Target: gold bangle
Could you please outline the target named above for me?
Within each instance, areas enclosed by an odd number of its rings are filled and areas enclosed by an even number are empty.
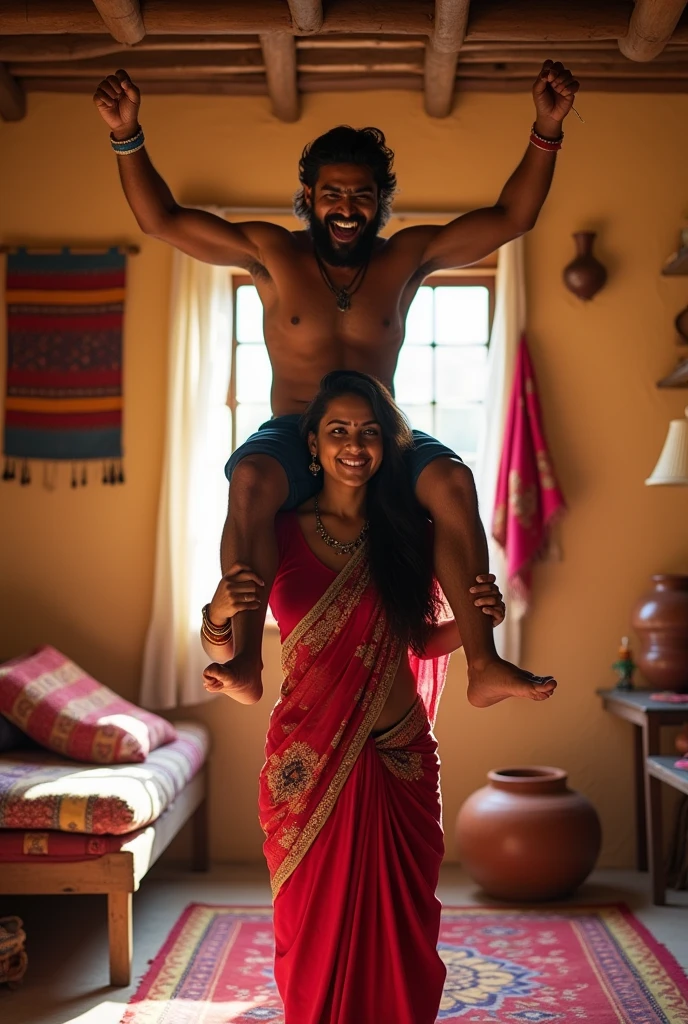
[[[233,640],[232,632],[231,629],[223,636],[209,634],[202,625],[201,632],[204,639],[213,646],[224,646]]]
[[[209,603],[202,607],[202,633],[209,642],[219,645],[227,643],[232,637],[232,623],[230,618],[225,625],[221,627],[216,626],[209,618]]]

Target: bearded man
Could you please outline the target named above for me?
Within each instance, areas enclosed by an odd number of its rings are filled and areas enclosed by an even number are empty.
[[[264,582],[259,606],[234,618],[234,658],[222,669],[228,694],[247,704],[262,696],[262,637],[267,601],[278,561],[273,521],[278,510],[300,506],[318,490],[317,472],[311,475],[298,421],[326,372],[348,368],[374,375],[391,389],[409,306],[423,280],[432,272],[469,266],[533,227],[551,185],[556,156],[563,138],[561,123],[570,110],[579,84],[561,63],[547,60],[532,87],[536,115],[524,156],[493,206],[466,213],[444,226],[411,226],[384,240],[377,234],[389,216],[396,185],[391,153],[379,129],[336,127],[305,148],[299,167],[301,186],[294,209],[306,222],[305,230],[291,231],[267,222],[230,223],[208,212],[180,206],[150,161],[139,122],[140,92],[123,69],[101,82],[93,99],[109,128],[125,195],[142,231],[204,262],[245,269],[252,277],[264,307],[264,337],[273,372],[272,419],[233,454],[226,466],[230,487],[229,509],[221,546],[222,572],[238,563],[250,567]],[[488,553],[471,472],[451,450],[426,434],[414,432],[416,446],[407,459],[417,497],[434,523],[435,571],[461,631],[468,664],[468,698],[479,707],[513,696],[538,699],[541,679],[497,657],[490,618],[474,607],[470,589],[477,576],[488,572]],[[356,450],[342,453],[355,473]],[[224,624],[213,619],[213,604],[205,611],[215,628]]]

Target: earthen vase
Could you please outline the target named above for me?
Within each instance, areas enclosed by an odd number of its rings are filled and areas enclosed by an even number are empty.
[[[640,648],[637,659],[639,669],[651,686],[656,689],[678,691],[688,690],[688,575],[659,574],[651,577],[653,588],[640,599],[632,614],[632,624],[640,640]]]
[[[593,244],[596,236],[596,232],[575,232],[573,236],[576,246],[577,254],[573,261],[566,266],[563,272],[563,277],[566,287],[575,295],[583,300],[590,300],[604,285],[607,279],[607,272],[605,267],[592,253]]]
[[[601,828],[596,811],[588,799],[567,787],[567,773],[559,768],[534,766],[495,770],[488,773],[488,785],[472,794],[461,807],[456,821],[456,838],[461,864],[487,894],[499,899],[521,901],[540,901],[564,898],[573,893],[594,867],[601,846]]]

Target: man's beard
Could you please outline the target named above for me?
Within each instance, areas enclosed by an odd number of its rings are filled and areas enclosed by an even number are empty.
[[[340,243],[337,247],[333,242],[327,223],[321,220],[309,209],[308,224],[315,250],[320,259],[331,266],[350,267],[358,267],[368,262],[370,258],[380,226],[380,212],[378,211],[373,219],[369,221],[352,244]],[[351,219],[355,219],[360,223],[364,219],[356,217]]]

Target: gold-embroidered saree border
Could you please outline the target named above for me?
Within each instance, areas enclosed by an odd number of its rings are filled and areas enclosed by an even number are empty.
[[[367,711],[347,751],[317,807],[272,878],[271,882],[273,901],[278,895],[280,888],[297,867],[314,842],[317,836],[332,812],[343,787],[372,730],[374,724],[383,709],[397,673],[402,651],[396,640],[392,640],[393,648],[389,664]]]
[[[356,568],[363,557],[367,555],[368,543],[366,540],[356,551],[350,560],[340,571],[322,596],[306,616],[302,619],[285,639],[282,645],[281,658],[282,671],[287,672],[288,662],[298,643],[312,626],[320,619],[327,608],[336,598]]]

